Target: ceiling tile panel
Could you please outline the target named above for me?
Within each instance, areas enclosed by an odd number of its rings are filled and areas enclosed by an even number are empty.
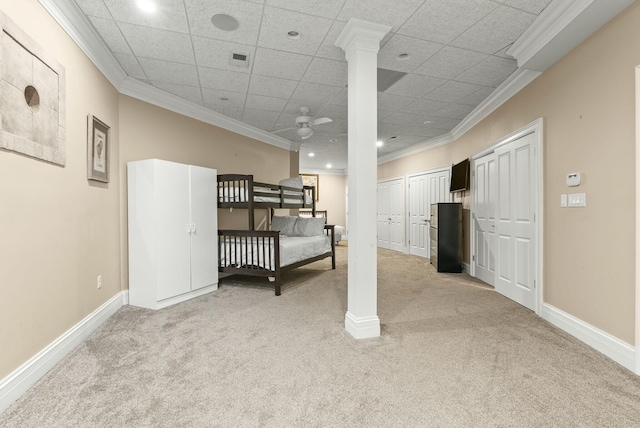
[[[438,129],[430,127],[424,126],[412,125],[408,125],[403,127],[403,133],[413,136],[418,136],[424,138],[430,138],[438,136],[445,132],[449,130]]]
[[[347,22],[350,18],[355,18],[380,24],[389,25],[393,27],[391,31],[396,31],[420,6],[424,0],[395,0],[391,6],[388,0],[346,0],[344,5],[337,18],[338,20]]]
[[[317,51],[329,30],[332,24],[331,20],[291,11],[266,6],[264,11],[262,25],[258,42],[258,46],[290,52],[312,55]],[[299,37],[295,39],[289,38],[287,32],[294,30],[300,33]]]
[[[443,48],[443,45],[418,39],[396,34],[381,48],[378,57],[378,67],[381,68],[405,72],[411,72],[423,63],[430,57]],[[408,58],[404,59],[398,59],[399,54],[409,54]]]
[[[528,12],[533,14],[538,15],[547,7],[551,0],[504,0],[504,4],[508,6]]]
[[[470,27],[478,22],[498,6],[495,2],[488,0],[426,0],[417,12],[399,29],[398,33],[434,42],[447,44],[463,33]]]
[[[255,52],[255,48],[252,46],[229,42],[216,40],[195,36],[193,36],[193,46],[198,66],[213,68],[244,73],[250,73],[251,65],[254,60]],[[247,56],[248,67],[244,67],[238,66],[231,62],[231,58],[234,53]]]
[[[301,116],[300,108],[305,107],[309,109],[309,115],[314,116],[324,107],[325,103],[320,103],[313,100],[309,98],[297,99],[291,98],[282,113],[293,115],[294,117]],[[295,122],[296,121],[292,122],[292,126],[295,126]]]
[[[270,96],[280,98],[290,98],[298,84],[297,81],[257,75],[258,74],[252,74],[248,92],[251,94]]]
[[[501,50],[506,46],[513,43],[533,22],[537,16],[535,15],[517,10],[510,7],[500,6],[488,15],[453,41],[452,40],[451,45],[475,51],[492,54]]]
[[[446,118],[457,119],[463,120],[474,108],[473,106],[451,103],[450,105],[433,113],[433,116]]]
[[[141,80],[148,80],[148,79],[135,56],[126,54],[114,53],[114,55],[124,70],[127,75],[133,78]]]
[[[285,107],[289,99],[270,97],[260,95],[248,94],[246,100],[245,109],[254,109],[270,111],[277,113],[275,117],[276,119]]]
[[[242,122],[247,124],[263,130],[265,131],[269,131],[272,127],[273,123],[269,121],[263,121],[255,119],[250,118],[252,117],[247,117],[242,119]]]
[[[187,64],[195,64],[195,60],[191,43],[191,39],[189,35],[180,33],[121,23],[119,26],[134,54],[139,57],[143,57]]]
[[[381,120],[381,122],[386,123],[405,125],[411,123],[416,120],[420,119],[420,115],[411,114],[409,113],[395,112]]]
[[[463,104],[472,105],[476,106],[483,102],[495,89],[491,87],[483,87],[483,88],[466,97],[460,99],[457,103]]]
[[[114,20],[123,23],[135,24],[135,25],[171,31],[183,33],[189,33],[189,27],[184,6],[183,0],[164,0],[156,3],[157,10],[152,13],[145,12],[138,7],[135,1],[127,0],[104,0],[105,3]]]
[[[395,112],[399,111],[416,100],[416,98],[385,93],[380,95],[378,99],[378,108],[381,110],[386,110]]]
[[[186,7],[192,34],[199,36],[238,43],[252,45],[256,43],[260,29],[263,6],[259,4],[249,2],[242,0],[211,0],[207,1],[199,0],[185,0]],[[236,30],[230,31],[225,31],[217,28],[212,24],[211,19],[214,14],[227,14],[237,19],[240,25]]]
[[[90,17],[90,20],[94,27],[112,52],[114,53],[129,54],[133,54],[130,48],[115,21],[108,19],[94,17]]]
[[[240,107],[236,107],[219,105],[208,105],[209,108],[219,113],[237,120],[241,121],[243,116],[244,108]]]
[[[164,90],[181,98],[188,100],[197,104],[202,105],[203,103],[200,87],[196,86],[190,86],[161,82],[152,82],[152,84],[160,89]]]
[[[489,56],[486,54],[480,53],[450,46],[446,46],[417,68],[415,69],[415,73],[435,77],[449,79],[458,75]]]
[[[422,97],[440,86],[446,82],[444,79],[436,78],[414,74],[410,74],[405,76],[385,91],[386,93],[416,97]]]
[[[258,48],[256,54],[253,69],[253,73],[259,75],[295,80],[301,80],[313,57],[294,53],[262,48]]]
[[[457,126],[460,121],[459,119],[454,119],[442,117],[438,117],[430,115],[422,117],[418,120],[410,124],[415,125],[422,127],[426,127],[431,129],[435,128],[441,130],[450,130]]]
[[[192,65],[176,63],[145,58],[139,58],[140,64],[148,77],[151,81],[193,86],[199,86],[199,82],[196,67]]]
[[[246,94],[242,93],[213,89],[203,88],[202,92],[204,104],[208,106],[235,107],[244,108],[246,98]]]
[[[347,106],[348,102],[348,90],[345,86],[345,88],[342,88],[340,92],[332,99],[331,104],[333,104]]]
[[[401,111],[409,113],[420,114],[424,115],[438,110],[447,106],[447,102],[442,102],[431,100],[421,99],[417,99],[410,104],[403,108]]]
[[[335,19],[345,1],[346,0],[305,0],[304,2],[287,0],[266,0],[267,5],[289,10],[326,18]]]
[[[331,118],[335,121],[336,120],[341,119],[345,121],[348,120],[348,111],[347,106],[334,105],[330,104],[324,107],[318,114],[319,117],[327,117]]]
[[[264,122],[270,123],[268,129],[272,128],[280,114],[279,112],[262,110],[249,108],[245,108],[243,117],[243,121],[248,120],[261,122],[266,123]]]
[[[83,12],[87,15],[91,17],[98,17],[108,19],[114,19],[103,1],[104,0],[76,0],[76,2]]]
[[[479,85],[495,87],[499,86],[507,77],[517,70],[517,64],[515,60],[491,56],[456,77],[457,81],[465,82]]]
[[[316,53],[316,56],[336,60],[346,61],[345,54],[343,50],[335,45],[335,42],[346,24],[344,22],[334,21],[328,33]]]
[[[477,91],[483,87],[480,86],[462,82],[450,81],[426,95],[425,99],[444,102],[455,102]]]
[[[304,81],[315,83],[325,84],[334,86],[345,87],[347,83],[347,63],[323,58],[314,58],[308,68],[302,79]]]
[[[310,99],[322,105],[326,104],[332,101],[334,97],[336,97],[342,88],[338,87],[308,82],[300,82],[291,98],[301,100]]]
[[[249,86],[250,75],[246,73],[202,67],[198,67],[198,72],[201,86],[206,88],[227,90],[237,92],[246,92]]]

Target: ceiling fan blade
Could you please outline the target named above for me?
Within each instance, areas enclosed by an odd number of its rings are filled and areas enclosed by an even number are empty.
[[[298,129],[295,127],[289,127],[291,128],[279,129],[281,130],[270,131],[273,133],[277,133],[286,131]]]
[[[334,121],[330,118],[326,117],[322,118],[318,118],[311,121],[312,125],[316,126],[321,124],[328,123]]]

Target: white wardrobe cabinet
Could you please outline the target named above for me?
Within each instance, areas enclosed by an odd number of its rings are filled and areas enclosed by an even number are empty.
[[[131,305],[154,309],[158,309],[216,290],[218,285],[217,197],[217,170],[154,159],[128,162],[128,225],[129,247],[129,301]]]

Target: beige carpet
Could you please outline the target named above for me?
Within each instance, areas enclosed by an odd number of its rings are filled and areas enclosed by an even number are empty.
[[[640,378],[475,280],[463,274],[437,274],[424,259],[383,250],[379,251],[379,315],[382,325],[381,338],[355,341],[343,330],[346,307],[346,246],[339,246],[339,269],[332,271],[327,260],[288,273],[281,297],[274,297],[273,288],[263,280],[224,285],[215,293],[159,311],[124,307],[0,417],[1,427],[472,427],[495,426],[532,427],[640,427]]]

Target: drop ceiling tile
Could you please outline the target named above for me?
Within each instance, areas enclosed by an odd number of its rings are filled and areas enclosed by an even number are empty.
[[[296,126],[296,118],[301,115],[299,110],[297,114],[285,113],[281,113],[274,125],[276,127],[279,129],[283,129]]]
[[[338,20],[346,22],[351,18],[357,18],[366,21],[388,25],[393,27],[391,31],[396,31],[409,17],[413,15],[423,2],[425,0],[402,0],[394,1],[391,6],[388,0],[346,0],[344,5],[337,18]]]
[[[284,114],[289,114],[295,117],[302,115],[300,109],[300,108],[305,107],[309,109],[309,115],[313,117],[320,111],[325,104],[317,102],[313,100],[306,99],[290,99],[283,111]],[[292,122],[292,126],[295,126],[295,122],[296,121]]]
[[[287,0],[267,0],[266,5],[279,8],[332,19],[336,17],[344,2],[344,0],[306,0],[303,2]]]
[[[380,122],[385,118],[394,113],[394,111],[385,110],[381,109],[380,108],[379,104],[378,103],[377,114],[377,118],[378,122]]]
[[[258,75],[282,78],[293,80],[301,80],[313,57],[305,55],[263,48],[257,48],[253,69],[253,73]]]
[[[152,13],[145,12],[136,6],[136,2],[129,0],[105,0],[106,5],[113,18],[120,23],[127,23],[152,28],[184,33],[189,33],[189,27],[187,21],[186,12],[184,7],[183,0],[162,0],[162,2],[156,2],[157,8],[156,12]]]
[[[411,72],[424,62],[430,57],[443,48],[443,45],[406,36],[395,34],[380,50],[378,57],[378,67],[381,68],[405,72]],[[404,54],[406,53],[410,55],[407,59],[401,60],[397,58],[399,54]]]
[[[201,86],[205,88],[227,90],[235,92],[246,92],[249,86],[250,74],[238,72],[235,71],[223,70],[205,67],[198,67],[198,72]]]
[[[207,105],[208,108],[219,113],[237,120],[241,121],[243,116],[244,108],[240,107],[236,107],[219,105]]]
[[[192,86],[199,86],[198,74],[195,65],[184,64],[145,58],[139,58],[139,62],[149,79],[154,82],[160,82]]]
[[[243,44],[254,45],[257,41],[259,32],[263,6],[259,4],[249,2],[242,0],[210,0],[206,1],[198,0],[185,0],[186,9],[192,34],[203,37]],[[237,19],[240,25],[235,31],[225,31],[217,28],[212,24],[211,19],[214,14],[227,14]]]
[[[378,139],[382,139],[387,138],[398,135],[398,131],[402,129],[402,125],[379,122],[377,126]]]
[[[202,92],[204,104],[207,106],[236,107],[244,108],[246,98],[246,94],[242,93],[227,91],[213,89],[203,88]]]
[[[276,97],[279,98],[290,98],[298,84],[297,81],[264,76],[253,74],[249,85],[248,92],[252,94]]]
[[[346,24],[344,22],[334,21],[329,31],[315,55],[320,57],[337,60],[346,61],[345,54],[343,50],[335,45],[335,42]]]
[[[327,19],[271,7],[266,6],[264,11],[258,44],[258,46],[290,52],[312,55],[316,52],[332,25],[332,21]],[[300,35],[298,39],[292,39],[287,36],[287,32],[291,30],[299,31]]]
[[[245,118],[247,119],[243,119],[243,123],[245,123],[254,127],[265,131],[269,131],[272,129],[273,123],[269,121],[263,121],[250,118]]]
[[[433,113],[433,116],[455,119],[464,119],[474,108],[473,106],[451,103],[450,105]]]
[[[479,21],[499,5],[489,0],[426,0],[417,12],[399,29],[398,33],[439,43],[448,44],[457,37]]]
[[[457,81],[486,86],[497,87],[510,75],[517,70],[517,64],[515,60],[491,56],[456,77]]]
[[[338,95],[342,88],[338,87],[308,82],[300,82],[292,96],[293,99],[304,100],[311,100],[322,105],[329,103]]]
[[[345,88],[342,88],[340,92],[333,98],[330,104],[340,105],[347,106],[348,102],[348,90],[345,86]]]
[[[335,120],[341,119],[345,121],[348,119],[348,110],[347,106],[334,105],[330,104],[325,106],[319,113],[319,116],[323,117],[327,117],[331,118]]]
[[[381,120],[381,122],[388,123],[404,125],[408,124],[416,120],[420,119],[419,115],[412,114],[399,112],[396,112],[392,114]]]
[[[245,108],[243,117],[243,121],[247,121],[270,122],[269,129],[271,129],[276,122],[280,114],[279,112],[262,110],[249,108]]]
[[[195,64],[190,36],[186,34],[122,23],[118,25],[134,53],[138,57],[143,57],[187,64]]]
[[[197,61],[198,66],[213,68],[244,73],[250,73],[252,61],[254,61],[255,51],[255,47],[226,41],[221,41],[197,36],[193,36],[193,47]],[[233,53],[247,55],[247,67],[238,66],[230,62]]]
[[[114,55],[120,65],[128,76],[137,79],[142,80],[146,80],[148,79],[135,56],[126,54],[114,53]]]
[[[448,82],[426,95],[425,98],[431,100],[445,102],[455,102],[477,91],[482,88],[482,86],[461,82],[449,81]]]
[[[334,86],[345,87],[347,83],[347,63],[323,58],[314,58],[308,68],[302,79],[304,81],[315,83],[325,84]]]
[[[534,14],[538,15],[547,7],[551,0],[504,0],[503,3],[508,6]]]
[[[416,100],[416,98],[405,96],[396,95],[384,93],[378,97],[378,107],[380,110],[399,111]]]
[[[246,100],[245,109],[253,109],[264,110],[268,111],[277,112],[276,119],[285,107],[289,99],[270,97],[260,95],[248,94]]]
[[[90,20],[97,32],[113,53],[133,54],[120,30],[115,22],[111,19],[106,19],[94,17],[90,17]]]
[[[460,121],[459,119],[455,119],[442,117],[438,117],[430,115],[428,116],[424,116],[409,125],[431,128],[435,128],[440,131],[445,130],[449,131],[450,130],[457,126]]]
[[[449,79],[458,75],[488,57],[487,54],[471,51],[450,46],[446,46],[413,71],[418,74]]]
[[[457,103],[476,106],[483,102],[495,89],[491,87],[485,87],[481,89],[466,97],[460,99]]]
[[[532,24],[536,17],[535,15],[517,10],[510,7],[499,6],[488,15],[453,41],[452,40],[451,45],[475,51],[492,54],[501,50],[506,46],[512,43]]]
[[[430,77],[414,74],[410,74],[405,76],[385,91],[386,93],[416,97],[421,97],[437,88],[447,81],[443,79]]]
[[[413,136],[417,136],[425,138],[431,138],[436,137],[445,133],[449,131],[445,130],[424,126],[408,125],[403,127],[403,133],[407,135]]]
[[[106,6],[102,0],[76,0],[76,2],[82,11],[87,15],[91,17],[98,17],[108,19],[114,19]]]
[[[405,107],[401,111],[403,112],[417,114],[425,115],[438,110],[447,106],[447,103],[430,100],[422,99],[418,99],[413,102]]]
[[[152,82],[153,86],[175,95],[179,97],[195,103],[201,105],[203,104],[203,102],[200,88],[196,86],[190,86],[161,82]]]

